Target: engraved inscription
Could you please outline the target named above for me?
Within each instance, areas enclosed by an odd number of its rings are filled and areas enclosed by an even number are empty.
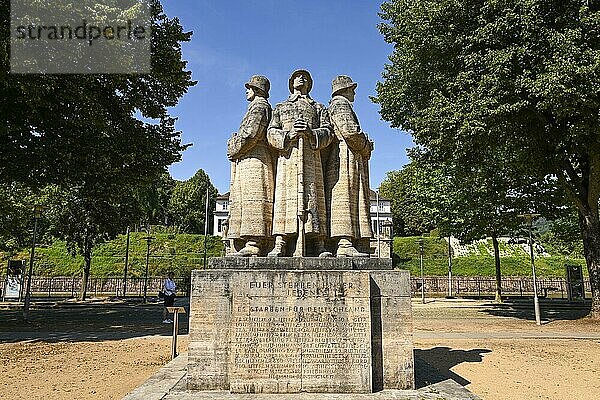
[[[357,392],[370,390],[371,357],[370,334],[370,304],[366,282],[344,281],[342,274],[329,276],[325,281],[319,274],[296,273],[291,276],[276,275],[272,280],[248,280],[242,290],[235,291],[231,332],[232,343],[230,359],[232,390],[237,391],[292,391],[329,388],[333,391],[344,386],[352,386]],[[256,382],[263,382],[262,388]]]

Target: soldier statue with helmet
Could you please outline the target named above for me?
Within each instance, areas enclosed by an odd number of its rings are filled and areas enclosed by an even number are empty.
[[[288,83],[290,96],[272,111],[268,101],[270,83],[265,76],[254,76],[245,84],[247,99],[251,103],[239,129],[228,142],[228,156],[231,161],[231,183],[227,240],[230,248],[228,255],[239,256],[303,257],[308,256],[330,257],[333,249],[337,257],[368,257],[371,236],[369,166],[373,143],[361,129],[352,105],[357,85],[350,77],[341,74],[332,81],[332,98],[328,109],[310,97],[313,81],[309,71],[300,69],[293,72]]]
[[[354,101],[357,84],[348,76],[340,75],[332,81],[332,97],[328,109],[334,136],[328,152],[325,169],[325,188],[327,201],[329,236],[332,240],[338,257],[368,257],[369,241],[372,235],[370,216],[370,200],[369,161],[374,144],[362,130],[352,105]]]
[[[326,212],[321,150],[329,145],[332,137],[326,108],[312,99],[309,94],[314,81],[308,71],[300,69],[293,72],[288,83],[290,95],[286,101],[276,105],[267,135],[269,143],[278,153],[275,189],[273,231],[275,238],[275,246],[268,256],[330,256],[325,247],[326,229]]]
[[[255,75],[245,84],[246,90],[246,97],[249,102],[248,108],[237,133],[234,133],[227,143],[227,155],[231,162],[231,171],[228,230],[227,235],[234,256],[255,256],[264,255],[272,231],[274,187],[274,160],[271,149],[268,144],[266,136],[272,113],[272,109],[268,101],[270,86],[269,80],[265,76]]]

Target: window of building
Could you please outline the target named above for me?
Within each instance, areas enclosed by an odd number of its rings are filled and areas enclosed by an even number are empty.
[[[228,210],[229,202],[230,201],[224,201],[222,204],[222,209],[224,210]]]
[[[373,220],[372,221],[372,227],[373,235],[375,235],[376,236],[378,232],[381,234],[383,234],[383,225],[382,225],[384,221],[383,219],[379,220],[379,232],[377,229],[377,225],[378,221],[375,219]]]
[[[218,219],[217,222],[217,231],[218,233],[222,233],[223,229],[222,227],[223,223],[226,220],[224,219]]]

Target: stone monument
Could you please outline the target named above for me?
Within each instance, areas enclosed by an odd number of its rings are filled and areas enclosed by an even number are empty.
[[[330,237],[335,241],[337,256],[365,257],[369,254],[358,251],[356,246],[367,252],[369,248],[369,241],[372,236],[370,214],[369,160],[373,149],[373,143],[361,129],[352,105],[355,97],[355,90],[357,86],[350,77],[342,75],[334,79],[332,83],[332,97],[329,107],[329,112],[334,134],[333,142],[330,147],[325,170],[326,194]]]
[[[258,256],[267,245],[267,238],[271,236],[273,212],[274,174],[274,164],[272,152],[268,145],[266,135],[272,112],[271,107],[267,100],[269,96],[270,84],[269,80],[263,76],[252,76],[245,85],[247,99],[250,103],[238,131],[232,135],[227,144],[227,154],[231,162],[231,176],[229,214],[228,226],[226,236],[230,241],[230,247],[237,252],[233,255],[244,256]]]
[[[289,89],[291,94],[287,100],[276,105],[268,131],[268,141],[278,152],[275,188],[273,234],[275,238],[275,246],[268,256],[283,256],[328,255],[325,248],[326,226],[326,215],[323,171],[320,150],[328,146],[333,138],[325,106],[314,101],[309,95],[314,81],[307,70],[298,70],[293,72],[289,80]]]
[[[228,234],[237,251],[230,257],[210,258],[207,269],[192,271],[190,308],[190,330],[187,386],[189,390],[240,393],[371,393],[387,389],[414,389],[414,373],[410,279],[408,271],[393,270],[391,259],[370,258],[360,251],[361,242],[371,234],[368,219],[368,162],[373,144],[361,130],[352,108],[356,84],[348,77],[340,76],[333,81],[333,96],[329,111],[309,96],[313,81],[307,70],[297,70],[289,78],[289,99],[276,106],[266,129],[270,109],[266,100],[269,90],[261,90],[258,84],[269,80],[253,77],[246,85],[257,97],[253,98],[238,134],[233,136],[228,146],[232,167],[231,196],[237,210],[230,217]],[[262,257],[266,243],[275,246],[266,257]],[[270,154],[276,167],[269,169]],[[333,258],[326,246],[337,253]]]

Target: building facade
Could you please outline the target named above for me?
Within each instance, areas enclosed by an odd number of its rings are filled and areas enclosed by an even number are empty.
[[[215,208],[213,212],[213,233],[215,236],[219,236],[223,237],[224,225],[229,215],[229,193],[217,196],[216,201]]]

